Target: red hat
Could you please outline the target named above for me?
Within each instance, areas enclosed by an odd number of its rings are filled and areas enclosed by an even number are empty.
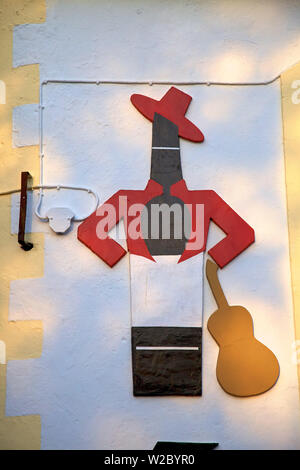
[[[204,140],[204,136],[200,130],[190,121],[184,116],[192,99],[191,96],[172,86],[160,101],[138,94],[133,94],[131,97],[132,104],[149,120],[153,121],[154,117],[154,113],[158,113],[178,126],[178,135],[183,138],[195,142],[201,142]]]

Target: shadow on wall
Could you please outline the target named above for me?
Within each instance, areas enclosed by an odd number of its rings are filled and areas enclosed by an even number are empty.
[[[43,25],[20,25],[15,29],[14,42],[14,66],[40,62],[43,77],[102,78],[168,80],[171,72],[179,80],[206,80],[210,81],[263,80],[270,79],[299,60],[300,35],[299,31],[300,13],[298,5],[294,0],[275,0],[271,2],[221,0],[210,2],[155,0],[142,4],[136,0],[130,2],[118,1],[89,1],[90,15],[84,0],[71,3],[65,1],[47,0],[47,22]]]

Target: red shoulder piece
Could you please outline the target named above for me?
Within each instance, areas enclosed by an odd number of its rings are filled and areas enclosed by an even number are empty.
[[[128,250],[133,254],[143,256],[154,261],[143,238],[131,237],[131,223],[140,225],[140,208],[144,207],[150,199],[162,194],[162,186],[156,182],[150,179],[144,190],[121,190],[116,193],[101,206],[83,222],[79,225],[77,236],[79,240],[111,267],[113,267],[126,253],[122,246],[107,235],[111,229],[119,223],[122,218],[124,219]]]
[[[190,204],[192,209],[193,215],[192,220],[197,216],[196,206],[203,203],[204,209],[204,226],[202,227],[203,233],[203,246],[199,249],[194,250],[186,248],[179,261],[182,262],[192,257],[205,250],[209,227],[210,220],[214,221],[226,235],[222,240],[209,250],[209,254],[222,269],[225,266],[247,248],[255,241],[254,229],[248,224],[213,190],[209,190],[189,191],[186,186],[185,181],[182,180],[172,186],[171,190],[171,194],[181,198],[185,204]]]
[[[114,240],[107,236],[107,234],[121,219],[125,215],[120,211],[119,198],[122,194],[122,192],[118,191],[105,203],[92,214],[82,223],[79,225],[77,235],[78,239],[112,268],[126,253],[122,246]]]
[[[223,239],[219,243],[209,250],[208,254],[212,257],[217,264],[222,268],[226,265],[247,248],[255,241],[255,234],[253,228],[249,225],[214,191],[210,191],[210,218],[228,235]]]

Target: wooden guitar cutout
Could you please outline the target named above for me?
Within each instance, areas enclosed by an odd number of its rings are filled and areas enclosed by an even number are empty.
[[[228,393],[235,396],[243,397],[257,395],[265,392],[271,388],[277,381],[279,374],[279,364],[273,352],[265,346],[254,337],[253,326],[253,321],[249,312],[243,306],[230,306],[227,301],[217,275],[218,265],[207,259],[206,268],[206,275],[211,289],[217,304],[219,308],[209,318],[207,325],[209,331],[219,346],[219,353],[217,363],[216,373],[218,381],[223,389]]]

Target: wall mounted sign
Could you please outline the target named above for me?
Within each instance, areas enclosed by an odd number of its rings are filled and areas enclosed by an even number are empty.
[[[172,86],[160,101],[138,94],[132,95],[131,102],[146,118],[153,122],[150,180],[144,190],[120,190],[79,226],[77,238],[112,268],[126,253],[125,249],[107,234],[123,218],[130,257],[130,277],[131,291],[133,390],[135,396],[168,395],[202,395],[201,373],[202,339],[202,267],[210,221],[216,223],[227,235],[207,252],[222,269],[254,242],[254,230],[213,190],[189,191],[182,175],[179,137],[198,143],[203,142],[204,137],[201,131],[184,116],[192,97]]]

